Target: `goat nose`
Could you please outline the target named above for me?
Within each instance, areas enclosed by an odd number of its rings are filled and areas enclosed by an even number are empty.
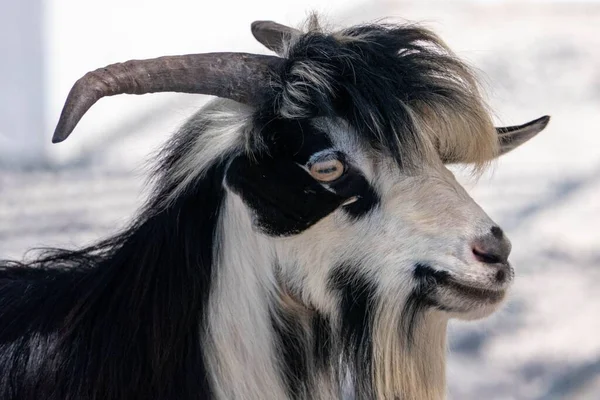
[[[472,251],[478,261],[488,264],[498,264],[496,263],[506,264],[512,247],[510,242],[499,227],[494,226],[489,233],[475,240],[472,246]]]

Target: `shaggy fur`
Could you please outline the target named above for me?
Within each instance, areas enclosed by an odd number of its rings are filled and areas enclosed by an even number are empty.
[[[0,261],[0,396],[3,400],[246,399],[441,399],[444,392],[445,325],[450,313],[489,314],[496,306],[453,297],[438,286],[459,278],[489,282],[489,270],[455,261],[471,259],[459,250],[448,261],[439,249],[462,249],[465,240],[487,234],[493,224],[444,169],[442,162],[465,162],[480,166],[498,154],[498,139],[470,71],[431,32],[413,26],[365,25],[330,33],[321,32],[313,19],[309,31],[285,43],[285,65],[272,76],[273,95],[256,108],[218,99],[194,116],[164,148],[154,174],[155,191],[131,225],[118,235],[82,250],[52,250],[29,262]],[[347,165],[343,177],[332,183],[318,182],[307,173],[309,164],[322,153],[334,154]]]
[[[458,59],[434,33],[416,26],[376,25],[357,26],[327,35],[320,30],[318,22],[314,16],[308,23],[309,32],[292,40],[286,47],[284,55],[289,61],[279,81],[283,87],[279,105],[281,115],[286,118],[309,117],[315,115],[342,115],[373,146],[390,152],[400,165],[422,166],[423,157],[442,157],[446,160],[474,163],[480,166],[497,155],[498,146],[490,116],[480,96],[475,77],[467,66]]]
[[[231,148],[252,153],[263,150],[267,123],[278,118],[295,120],[319,117],[343,118],[369,147],[393,157],[400,166],[417,168],[427,161],[441,157],[446,162],[467,163],[481,169],[498,154],[498,142],[490,116],[480,94],[474,75],[432,32],[416,26],[366,25],[350,28],[329,34],[321,31],[314,16],[308,24],[310,31],[287,42],[284,56],[287,61],[280,71],[276,71],[270,83],[275,94],[256,110],[241,106],[215,111],[192,120],[191,124],[203,124],[211,120],[212,130],[200,140],[183,139],[191,146],[197,146],[188,155],[194,159],[184,159],[177,175],[184,185],[200,174],[220,152]]]

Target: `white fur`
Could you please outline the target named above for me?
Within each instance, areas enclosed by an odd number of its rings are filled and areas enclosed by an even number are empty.
[[[228,194],[223,210],[216,240],[219,246],[216,250],[217,264],[210,297],[208,326],[204,346],[217,398],[222,399],[275,400],[285,399],[287,395],[277,371],[277,358],[274,347],[269,316],[269,308],[274,302],[276,286],[273,268],[274,253],[272,244],[263,236],[253,232],[251,218],[240,198],[234,194]]]
[[[207,169],[227,152],[240,152],[245,150],[248,138],[247,131],[251,122],[253,108],[227,99],[217,99],[210,102],[192,117],[181,129],[180,135],[189,140],[190,146],[185,152],[174,173],[169,177],[177,184],[177,188],[168,200],[171,201],[178,196],[195,180],[201,178]]]
[[[339,316],[339,300],[326,285],[332,268],[348,260],[361,267],[361,273],[377,283],[377,292],[384,300],[378,309],[375,327],[375,388],[379,398],[426,399],[434,400],[443,398],[445,389],[445,322],[452,316],[467,318],[486,316],[498,306],[467,301],[450,292],[441,292],[444,300],[466,307],[464,313],[450,314],[439,311],[427,311],[415,333],[415,344],[410,350],[397,330],[405,301],[413,286],[412,272],[416,263],[426,263],[449,273],[460,281],[476,286],[503,289],[494,283],[489,267],[478,262],[471,252],[471,242],[495,225],[457,182],[441,161],[420,167],[418,174],[401,172],[393,161],[364,147],[341,121],[322,120],[316,123],[329,132],[336,150],[344,152],[352,163],[360,168],[382,196],[380,206],[369,214],[355,221],[348,218],[342,210],[337,210],[302,233],[291,237],[275,238],[263,234],[252,225],[252,213],[240,197],[229,191],[221,213],[216,253],[217,262],[209,309],[209,321],[204,346],[218,397],[224,399],[286,399],[287,395],[280,372],[269,313],[270,308],[277,305],[281,294],[281,283],[301,290],[297,300],[303,307],[316,309],[325,316]],[[219,157],[217,150],[243,141],[242,118],[234,118],[234,112],[221,109],[217,115],[239,122],[231,128],[221,129],[224,139],[213,133],[192,147],[201,154],[210,154],[213,160]],[[321,377],[308,398],[325,398],[344,389],[338,386],[341,379]],[[207,165],[204,161],[188,157],[188,168]],[[206,145],[214,145],[211,150],[203,150]],[[282,270],[274,271],[275,264]]]
[[[439,76],[440,85],[457,92],[462,104],[418,104],[404,105],[420,135],[412,151],[420,154],[418,169],[401,170],[391,156],[369,148],[344,121],[332,119],[314,119],[314,123],[329,135],[335,150],[343,152],[351,163],[361,171],[381,197],[380,205],[359,219],[352,219],[340,208],[299,234],[282,238],[270,237],[253,226],[252,212],[240,197],[229,190],[221,212],[207,325],[203,338],[206,359],[217,398],[254,400],[287,399],[288,395],[281,371],[282,361],[275,342],[271,311],[283,307],[308,333],[311,311],[331,318],[333,330],[340,325],[340,297],[328,285],[333,269],[348,262],[374,284],[378,302],[373,325],[373,380],[370,384],[377,399],[440,400],[445,396],[446,323],[451,316],[468,319],[490,315],[500,304],[466,299],[447,287],[436,293],[442,304],[461,311],[451,313],[434,309],[424,310],[415,329],[413,344],[400,331],[403,308],[415,286],[414,270],[416,264],[425,264],[466,285],[500,291],[507,289],[511,282],[496,283],[492,269],[478,261],[472,253],[472,243],[495,225],[457,182],[443,162],[467,162],[481,165],[498,153],[498,139],[472,77],[463,64],[450,62],[449,69],[458,76],[449,80]],[[190,143],[172,178],[177,187],[175,197],[204,174],[208,167],[226,154],[235,154],[247,150],[253,109],[230,101],[221,100],[212,103],[182,128]],[[280,88],[280,97],[276,103],[280,116],[287,118],[305,117],[305,104],[310,102],[310,90],[330,90],[327,70],[314,63],[297,62],[289,72],[295,78]],[[307,399],[330,399],[352,392],[352,369],[340,360],[332,360],[329,371],[314,373],[303,397]],[[339,41],[357,40],[368,41],[369,37],[351,37],[337,34]],[[447,52],[445,45],[432,35],[432,44]],[[373,126],[380,129],[376,115],[369,115]],[[285,55],[296,37],[283,47]],[[319,30],[315,19],[308,29]],[[341,340],[333,335],[332,348]],[[296,291],[288,295],[288,288]]]

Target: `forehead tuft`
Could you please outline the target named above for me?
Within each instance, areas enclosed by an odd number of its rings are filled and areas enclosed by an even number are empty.
[[[345,119],[352,127],[352,132],[375,149],[389,153],[402,167],[419,165],[428,157],[440,157],[449,162],[468,162],[479,164],[495,156],[497,140],[490,116],[481,98],[475,78],[468,68],[430,31],[413,25],[376,24],[356,26],[334,32],[324,32],[313,17],[307,31],[286,43],[284,56],[287,60],[272,82],[277,92],[258,112],[261,118],[307,119],[319,116]]]

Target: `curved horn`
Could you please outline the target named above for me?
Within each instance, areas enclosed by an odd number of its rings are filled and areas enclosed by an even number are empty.
[[[498,135],[500,146],[500,155],[505,154],[511,151],[529,140],[546,128],[550,120],[550,116],[545,116],[521,125],[502,127],[497,127],[496,130]]]
[[[256,21],[251,24],[252,33],[257,40],[266,47],[278,54],[281,54],[283,50],[283,44],[285,40],[289,40],[293,36],[302,33],[298,30],[272,21]]]
[[[147,60],[132,60],[107,66],[88,73],[76,82],[69,93],[51,142],[57,143],[66,139],[89,108],[102,97],[123,94],[143,94],[161,92],[173,92],[207,94],[230,99],[247,104],[257,104],[269,91],[270,74],[284,61],[280,57],[240,53],[208,53],[200,54],[161,57]]]

